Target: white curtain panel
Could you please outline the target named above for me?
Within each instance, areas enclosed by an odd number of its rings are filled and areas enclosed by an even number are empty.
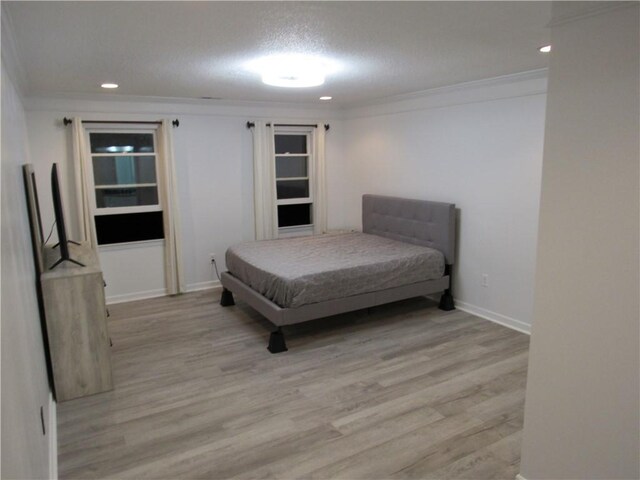
[[[172,137],[172,126],[169,120],[163,119],[157,133],[158,145],[160,156],[159,171],[163,216],[165,243],[165,280],[167,293],[171,295],[182,293],[185,289],[181,256],[181,239],[179,221],[179,214],[176,176]]]
[[[327,229],[327,194],[325,164],[325,138],[326,134],[323,122],[319,123],[313,135],[315,157],[313,162],[315,183],[315,187],[313,209],[314,234],[319,234],[326,233]]]
[[[274,137],[272,128],[267,125],[268,121],[256,121],[253,129],[254,163],[254,196],[255,230],[256,240],[272,239],[277,238],[278,234],[275,181],[275,162]]]
[[[72,120],[72,130],[73,166],[74,174],[76,210],[79,240],[89,243],[92,248],[97,248],[97,238],[90,200],[90,196],[93,192],[88,191],[90,168],[92,168],[89,149],[87,143],[86,131],[83,126],[81,118],[75,116]]]

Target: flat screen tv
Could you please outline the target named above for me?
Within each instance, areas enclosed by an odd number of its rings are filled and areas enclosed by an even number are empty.
[[[53,378],[53,369],[51,361],[42,294],[42,290],[40,280],[40,276],[43,272],[43,256],[42,254],[44,242],[42,223],[39,205],[37,187],[34,170],[31,164],[23,164],[23,177],[25,188],[28,216],[30,227],[35,269],[35,283],[43,342],[45,353],[47,372],[49,383],[55,397],[55,386]]]
[[[70,257],[69,247],[69,243],[79,244],[68,239],[66,229],[60,185],[56,163],[54,163],[52,168],[51,177],[52,194],[55,218],[57,234],[59,243],[54,246],[54,248],[59,247],[61,256],[61,258],[52,265],[49,269],[53,269],[62,262],[67,261],[74,263],[81,266],[85,266],[80,262]]]
[[[32,242],[32,246],[37,277],[42,273],[43,269],[42,247],[44,242],[43,237],[43,231],[38,199],[35,175],[31,164],[23,164],[23,177],[25,188],[28,215]]]

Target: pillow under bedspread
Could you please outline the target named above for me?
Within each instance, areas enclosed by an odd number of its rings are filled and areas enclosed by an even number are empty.
[[[374,235],[362,233],[347,233],[300,237],[242,243],[229,248],[226,253],[226,265],[231,274],[279,306],[289,308],[386,289],[439,278],[443,276],[445,260],[443,254],[435,249],[406,243]]]

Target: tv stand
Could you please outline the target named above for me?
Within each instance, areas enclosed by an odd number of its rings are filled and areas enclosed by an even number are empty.
[[[59,252],[50,245],[43,248],[44,265],[50,264],[55,260],[56,269],[44,271],[40,277],[56,400],[60,402],[113,389],[110,343],[107,325],[103,275],[99,263],[97,251],[93,249],[86,243],[69,245],[69,254],[77,260],[67,259],[59,259]]]
[[[82,243],[71,240],[67,240],[67,243],[70,243],[76,245],[82,245],[80,244]],[[60,244],[60,242],[59,242],[52,246],[54,247],[51,248],[57,248]]]
[[[70,254],[69,253],[69,258],[64,258],[64,256],[59,259],[50,267],[49,266],[49,270],[52,270],[61,263],[65,261],[68,261],[74,263],[79,266],[85,267],[86,265],[72,258],[70,258]],[[74,240],[67,240],[67,245],[70,244],[76,245],[78,246],[82,245],[81,243],[73,241]],[[54,249],[60,246],[60,242],[59,242],[54,245],[50,248]],[[67,247],[67,252],[68,254],[69,250]]]
[[[82,267],[85,267],[86,265],[78,261],[71,258],[66,259],[64,258],[59,258],[50,268],[49,266],[49,270],[53,270],[54,268],[60,264],[65,261],[68,261]]]

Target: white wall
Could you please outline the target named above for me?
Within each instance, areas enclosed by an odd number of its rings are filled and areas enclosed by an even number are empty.
[[[639,279],[640,46],[639,7],[630,6],[552,26],[553,51],[550,65],[534,312],[525,413],[521,473],[528,480],[548,478],[639,479],[640,426]]]
[[[454,274],[454,293],[458,307],[528,332],[532,317],[534,266],[543,140],[546,79],[545,71],[519,75],[435,90],[422,95],[409,95],[394,102],[355,109],[347,113],[345,132],[347,138],[345,160],[348,166],[347,224],[360,224],[359,197],[364,193],[388,194],[456,203],[459,210],[458,256]],[[482,274],[488,274],[488,287],[481,287]]]
[[[247,120],[267,118],[283,121],[330,121],[331,129],[327,135],[327,165],[330,227],[344,227],[341,196],[344,175],[342,121],[329,108],[316,106],[284,106],[259,104],[207,105],[205,101],[176,103],[156,102],[134,102],[31,98],[26,101],[29,142],[38,177],[46,226],[53,220],[47,180],[52,162],[70,163],[70,129],[62,125],[61,118],[78,115],[85,119],[155,120],[162,117],[179,118],[181,126],[173,130],[182,231],[182,245],[186,282],[189,289],[210,287],[216,284],[214,272],[209,262],[209,254],[214,252],[219,260],[219,269],[224,269],[224,253],[231,244],[254,238],[253,214],[252,133],[246,127]],[[131,249],[119,247],[101,247],[101,260],[107,283],[107,297],[110,302],[163,294],[161,246],[153,242],[147,247],[136,246]],[[73,200],[70,178],[65,178],[67,208],[71,208]],[[68,215],[71,224],[75,216]]]
[[[100,246],[99,251],[101,266],[106,285],[105,292],[108,303],[120,302],[165,295],[164,240],[154,240],[150,241]]]
[[[1,438],[1,477],[7,479],[21,478],[28,479],[56,477],[56,471],[50,471],[50,455],[55,460],[55,405],[51,400],[47,377],[42,335],[36,296],[35,275],[22,174],[22,164],[29,162],[23,105],[13,82],[8,74],[3,52],[1,87],[2,92],[1,227],[1,382],[2,391],[1,414],[2,431]],[[47,434],[42,434],[40,412],[43,407]]]

